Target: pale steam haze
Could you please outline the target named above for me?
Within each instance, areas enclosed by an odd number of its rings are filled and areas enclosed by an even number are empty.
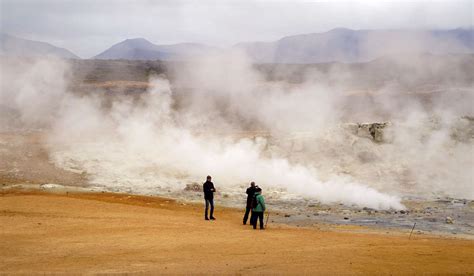
[[[128,38],[143,37],[156,44],[167,44],[185,42],[194,42],[223,47],[246,41],[270,41],[277,40],[284,36],[308,33],[325,32],[335,28],[366,29],[450,29],[472,27],[473,2],[469,0],[463,1],[379,1],[375,0],[355,1],[232,1],[228,0],[220,1],[151,1],[145,0],[129,1],[123,0],[85,1],[61,0],[1,0],[1,24],[2,32],[28,39],[45,41],[70,50],[81,57],[86,58],[96,55],[111,45]]]
[[[472,43],[449,39],[436,47],[460,51],[425,52],[425,46],[444,38],[431,33],[413,36],[408,40],[400,40],[390,31],[365,36],[358,51],[369,57],[380,50],[380,57],[363,59],[363,63],[328,62],[322,65],[294,64],[258,64],[245,50],[231,45],[247,41],[274,41],[288,35],[323,32],[336,28],[383,30],[439,30],[472,28],[473,1],[21,1],[2,0],[2,32],[23,38],[48,42],[68,49],[84,58],[92,57],[124,39],[143,37],[157,44],[196,42],[217,46],[221,49],[180,61],[76,60],[45,58],[18,60],[2,57],[0,107],[11,119],[0,119],[0,130],[25,133],[36,132],[43,134],[49,162],[65,170],[87,175],[88,185],[116,191],[158,195],[180,192],[189,184],[202,182],[207,174],[212,175],[219,192],[233,198],[239,197],[250,181],[256,181],[264,190],[269,199],[313,199],[325,204],[342,204],[359,208],[405,210],[403,199],[449,197],[474,199],[473,171],[474,99],[472,72]],[[107,78],[107,70],[119,76]],[[133,68],[147,72],[141,77]],[[146,67],[157,63],[160,70]],[[383,129],[381,137],[374,127]]]
[[[241,186],[252,179],[270,191],[281,191],[290,196],[300,196],[317,199],[324,203],[339,203],[381,209],[404,209],[400,201],[401,196],[417,196],[446,195],[472,198],[472,145],[453,140],[452,131],[467,123],[459,117],[458,112],[471,112],[472,93],[467,102],[453,102],[448,110],[440,108],[433,118],[422,107],[400,97],[399,102],[385,104],[382,108],[396,123],[387,136],[391,143],[378,145],[368,139],[355,137],[345,123],[345,111],[339,108],[346,99],[339,89],[316,82],[310,78],[297,85],[266,81],[243,54],[235,52],[223,55],[208,57],[178,67],[173,86],[164,76],[150,76],[148,91],[134,100],[127,97],[118,97],[109,108],[104,108],[104,98],[95,95],[77,96],[67,91],[68,65],[62,61],[40,61],[27,67],[6,87],[2,87],[2,99],[11,107],[20,111],[21,121],[27,125],[40,125],[51,128],[48,143],[53,163],[70,170],[88,172],[91,184],[135,192],[157,193],[168,190],[180,190],[188,183],[201,181],[203,175],[212,174],[222,191],[231,194],[239,193]],[[177,97],[172,87],[193,87],[185,106],[174,108]],[[330,75],[338,76],[345,73],[334,68]],[[272,135],[260,136],[258,131],[266,131]],[[365,114],[373,119],[382,119],[376,115]],[[361,119],[353,114],[350,118],[354,121]],[[388,92],[380,91],[383,99]],[[256,130],[256,134],[244,135]]]

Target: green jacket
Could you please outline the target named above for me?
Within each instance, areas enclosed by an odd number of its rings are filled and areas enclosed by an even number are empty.
[[[264,212],[266,208],[265,206],[265,202],[264,197],[259,193],[257,193],[255,194],[257,202],[258,203],[256,207],[251,210],[254,212]]]

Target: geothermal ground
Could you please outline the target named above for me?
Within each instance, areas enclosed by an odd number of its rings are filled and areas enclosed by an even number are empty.
[[[313,273],[474,273],[474,208],[472,178],[474,127],[472,108],[472,76],[468,76],[473,56],[434,59],[438,63],[470,67],[454,77],[445,70],[425,72],[424,65],[419,68],[423,76],[415,80],[400,65],[392,77],[378,70],[380,61],[354,66],[334,65],[255,69],[253,65],[234,62],[230,69],[237,79],[224,75],[214,80],[199,70],[184,70],[178,65],[158,62],[94,61],[52,61],[2,61],[2,69],[9,68],[11,84],[2,83],[2,103],[0,111],[0,216],[2,227],[0,247],[1,272],[14,273],[122,272],[217,273]],[[241,223],[246,187],[253,179],[263,188],[268,208],[268,230],[253,232]],[[213,175],[216,187],[217,222],[203,221],[201,182],[207,174]],[[304,81],[294,78],[317,70],[316,78]],[[216,64],[200,64],[208,69],[223,68],[224,60]],[[351,73],[341,80],[341,72]]]
[[[216,212],[217,220],[210,222],[202,219],[202,206],[156,197],[149,197],[121,194],[100,193],[46,192],[9,189],[2,191],[0,199],[0,220],[2,227],[0,243],[1,271],[5,273],[167,273],[200,274],[208,273],[243,274],[267,274],[284,273],[289,274],[312,273],[329,274],[334,273],[375,274],[387,273],[400,275],[416,273],[469,274],[473,272],[474,241],[470,240],[438,237],[414,234],[410,240],[408,231],[379,230],[371,228],[322,224],[310,227],[300,228],[283,224],[270,223],[265,231],[253,230],[247,225],[241,225],[241,211],[218,206]]]
[[[317,200],[310,197],[302,197],[277,189],[269,189],[265,191],[271,217],[269,222],[291,225],[298,227],[308,227],[328,224],[366,226],[377,229],[407,231],[411,230],[415,223],[414,235],[434,234],[474,239],[474,201],[465,199],[458,199],[446,197],[440,197],[433,199],[414,198],[404,197],[402,203],[406,206],[406,210],[378,210],[341,204],[322,204]],[[0,135],[0,150],[5,157],[0,164],[0,169],[3,191],[19,189],[28,189],[56,192],[68,191],[73,192],[104,192],[127,193],[154,196],[162,196],[187,202],[198,204],[202,201],[201,186],[197,183],[189,183],[184,186],[165,188],[143,189],[132,186],[105,186],[89,184],[87,173],[78,169],[74,172],[57,167],[50,159],[44,142],[45,136],[40,132],[31,132],[25,133],[18,132]],[[234,208],[241,208],[245,200],[245,183],[239,187],[230,189],[221,188],[222,192],[217,192],[216,199],[219,205]]]
[[[7,273],[104,273],[127,272],[192,273],[305,273],[309,272],[330,273],[398,274],[415,273],[472,273],[474,252],[473,233],[474,205],[472,201],[442,198],[434,201],[414,199],[402,201],[408,209],[401,211],[379,211],[367,208],[353,208],[339,204],[323,205],[312,199],[272,198],[271,192],[267,194],[268,209],[270,215],[266,231],[252,231],[249,226],[241,225],[242,207],[245,197],[219,193],[216,197],[216,222],[207,222],[202,219],[202,196],[200,191],[193,191],[193,184],[180,191],[161,191],[168,198],[127,194],[119,189],[112,193],[110,188],[90,186],[87,182],[87,175],[66,171],[51,164],[42,142],[42,134],[37,132],[18,133],[1,136],[1,153],[13,162],[2,162],[0,168],[2,184],[0,203],[0,218],[2,226],[0,254],[3,261],[0,270]],[[416,222],[415,231],[410,235],[412,226]]]

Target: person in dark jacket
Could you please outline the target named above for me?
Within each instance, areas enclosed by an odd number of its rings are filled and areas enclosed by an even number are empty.
[[[214,186],[213,184],[211,176],[207,176],[207,180],[206,181],[203,185],[203,189],[205,202],[205,220],[215,220],[215,218],[213,215],[214,209],[214,205],[213,196],[215,191],[216,191]],[[210,206],[210,215],[208,218],[208,214],[209,204]]]
[[[261,194],[262,190],[261,188],[257,188],[255,192],[255,195],[256,205],[252,210],[252,216],[251,221],[253,224],[253,228],[256,229],[257,225],[257,219],[259,220],[260,224],[260,229],[264,229],[264,213],[266,209],[264,197]]]
[[[250,213],[252,208],[251,203],[252,205],[252,200],[254,196],[256,188],[255,182],[251,182],[250,185],[246,190],[247,197],[246,208],[245,214],[243,218],[243,223],[245,226],[249,217],[249,213]],[[253,224],[252,220],[251,219],[250,223]]]

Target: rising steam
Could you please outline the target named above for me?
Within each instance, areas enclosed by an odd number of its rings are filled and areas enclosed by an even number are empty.
[[[394,105],[381,99],[394,90],[393,86],[383,88],[377,99],[383,103],[384,118],[369,114],[372,119],[390,119],[395,121],[386,132],[387,143],[379,144],[348,131],[347,96],[344,89],[321,83],[309,76],[299,84],[267,80],[239,51],[200,59],[174,68],[172,83],[168,76],[151,76],[147,93],[135,97],[117,96],[111,101],[95,91],[79,94],[70,92],[68,86],[67,64],[59,60],[39,61],[17,70],[2,70],[15,76],[9,84],[2,83],[2,107],[8,106],[20,115],[23,126],[40,125],[48,129],[52,162],[67,169],[88,172],[91,184],[156,193],[169,189],[180,190],[188,183],[199,181],[208,174],[213,175],[218,188],[229,193],[240,193],[240,185],[255,181],[266,190],[282,190],[291,195],[316,198],[323,203],[336,203],[381,209],[404,209],[399,198],[408,195],[422,196],[443,195],[474,198],[472,183],[472,143],[453,139],[453,129],[463,130],[462,124],[466,124],[454,110],[436,108],[430,112],[408,99]],[[175,90],[190,89],[190,93],[177,95]],[[331,74],[351,74],[335,70]]]

